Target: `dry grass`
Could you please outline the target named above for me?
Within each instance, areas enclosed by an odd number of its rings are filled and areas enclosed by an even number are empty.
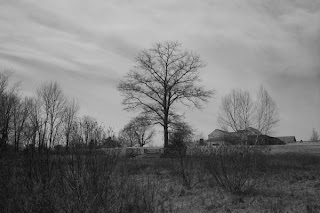
[[[202,178],[206,179],[190,188],[186,187],[177,174],[177,170],[172,167],[172,159],[145,159],[133,158],[127,159],[111,157],[101,154],[95,156],[83,154],[77,155],[73,158],[67,157],[51,156],[49,163],[46,158],[31,159],[27,156],[13,155],[0,159],[0,212],[149,212],[267,212],[320,212],[320,157],[306,152],[309,148],[304,148],[302,152],[297,152],[295,145],[281,146],[282,152],[277,147],[277,152],[266,156],[266,162],[264,167],[259,169],[264,174],[263,179],[246,194],[239,196],[223,190],[215,182],[208,179],[208,175],[203,169],[198,173],[187,173],[197,180]],[[194,169],[195,164],[185,161],[186,169]]]
[[[309,155],[315,154],[320,155],[320,142],[298,142],[296,143],[290,143],[286,145],[275,145],[267,146],[270,148],[270,152],[273,154],[294,153],[302,153],[311,154]]]

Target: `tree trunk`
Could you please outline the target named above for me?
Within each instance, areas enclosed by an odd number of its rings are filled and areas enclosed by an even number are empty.
[[[169,142],[168,144],[169,140],[168,127],[168,125],[166,122],[164,125],[164,148],[168,148]]]
[[[69,133],[67,133],[66,136],[66,152],[70,151],[69,150]]]
[[[1,138],[0,141],[0,151],[5,151],[6,142],[4,138]]]
[[[2,134],[2,138],[0,144],[0,149],[2,149],[4,151],[8,150],[7,149],[8,134],[5,130]]]

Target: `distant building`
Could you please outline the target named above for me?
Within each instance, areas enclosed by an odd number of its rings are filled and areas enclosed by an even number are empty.
[[[224,145],[233,145],[242,144],[244,143],[250,145],[258,144],[261,145],[270,145],[285,144],[283,141],[277,138],[271,137],[267,135],[262,135],[262,133],[258,130],[254,128],[250,127],[249,127],[245,130],[239,130],[236,132],[229,132],[217,129],[216,129],[208,135],[208,140],[206,141],[207,145],[211,146]]]
[[[277,138],[284,142],[285,143],[295,143],[296,141],[296,140],[295,136],[282,136],[280,137],[275,137]]]
[[[273,137],[266,135],[250,135],[249,137],[248,135],[248,140],[247,140],[249,145],[255,145],[253,144],[264,145],[285,145],[285,142],[275,137]]]

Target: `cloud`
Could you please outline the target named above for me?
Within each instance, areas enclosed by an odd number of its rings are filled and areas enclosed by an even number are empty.
[[[1,0],[0,5],[0,60],[3,66],[12,67],[24,80],[25,90],[31,90],[44,80],[58,80],[71,96],[75,96],[81,99],[81,104],[85,106],[84,112],[99,112],[99,117],[111,118],[118,130],[127,122],[129,113],[121,113],[121,97],[115,87],[118,81],[134,64],[134,57],[142,49],[150,47],[153,43],[168,40],[180,40],[185,48],[198,52],[208,65],[202,71],[203,84],[208,88],[217,90],[217,96],[203,112],[187,110],[187,119],[193,122],[198,129],[208,133],[217,128],[216,117],[220,98],[232,88],[240,87],[254,92],[262,83],[275,98],[282,111],[282,123],[278,130],[280,134],[290,134],[291,127],[299,132],[297,137],[307,137],[307,128],[312,129],[312,125],[305,125],[301,131],[296,130],[302,125],[294,121],[298,119],[320,127],[316,116],[312,116],[319,105],[320,41],[320,2],[316,0],[282,0],[253,0],[235,1],[209,0],[196,2],[192,1],[153,1],[147,0],[137,1],[113,0],[109,1],[99,0],[88,1],[76,0],[28,0]],[[300,114],[306,114],[304,119]],[[299,108],[293,107],[298,103]],[[113,110],[118,112],[114,116]]]

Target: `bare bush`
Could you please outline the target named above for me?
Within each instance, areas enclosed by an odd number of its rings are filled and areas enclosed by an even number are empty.
[[[35,155],[15,156],[15,160],[10,160],[12,157],[0,161],[0,208],[6,212],[108,212],[113,213],[163,212],[165,199],[160,195],[163,190],[162,183],[156,178],[151,175],[142,176],[140,175],[133,175],[128,172],[132,165],[127,163],[127,159],[121,159],[116,155],[107,155],[101,152],[74,152],[72,150],[71,154],[61,157],[61,155],[53,155],[49,158],[38,153],[33,153]]]
[[[205,166],[206,168],[212,176],[213,179],[217,185],[226,191],[236,195],[244,194],[248,192],[258,184],[262,173],[258,171],[263,164],[263,152],[259,146],[253,146],[241,145],[239,146],[222,146],[218,147],[209,154],[205,159]]]
[[[158,207],[160,207],[161,201],[157,198],[161,188],[161,186],[158,180],[151,179],[151,178],[147,176],[140,179],[138,179],[135,177],[129,177],[126,183],[123,187],[119,194],[119,203],[116,208],[114,212],[133,212],[131,213],[150,212],[158,212]]]
[[[199,183],[203,181],[202,176],[201,164],[199,159],[200,156],[193,153],[193,155],[187,154],[187,150],[191,147],[194,130],[188,123],[182,121],[178,121],[174,127],[173,131],[170,136],[169,144],[169,148],[165,149],[164,157],[166,156],[170,156],[172,160],[171,163],[171,168],[175,176],[177,176],[184,187],[189,190]]]
[[[198,184],[204,181],[205,173],[204,175],[204,170],[201,163],[201,156],[187,155],[185,155],[181,153],[179,153],[177,158],[172,158],[171,167],[172,170],[175,176],[177,176],[179,180],[185,188],[189,190],[191,189]]]

